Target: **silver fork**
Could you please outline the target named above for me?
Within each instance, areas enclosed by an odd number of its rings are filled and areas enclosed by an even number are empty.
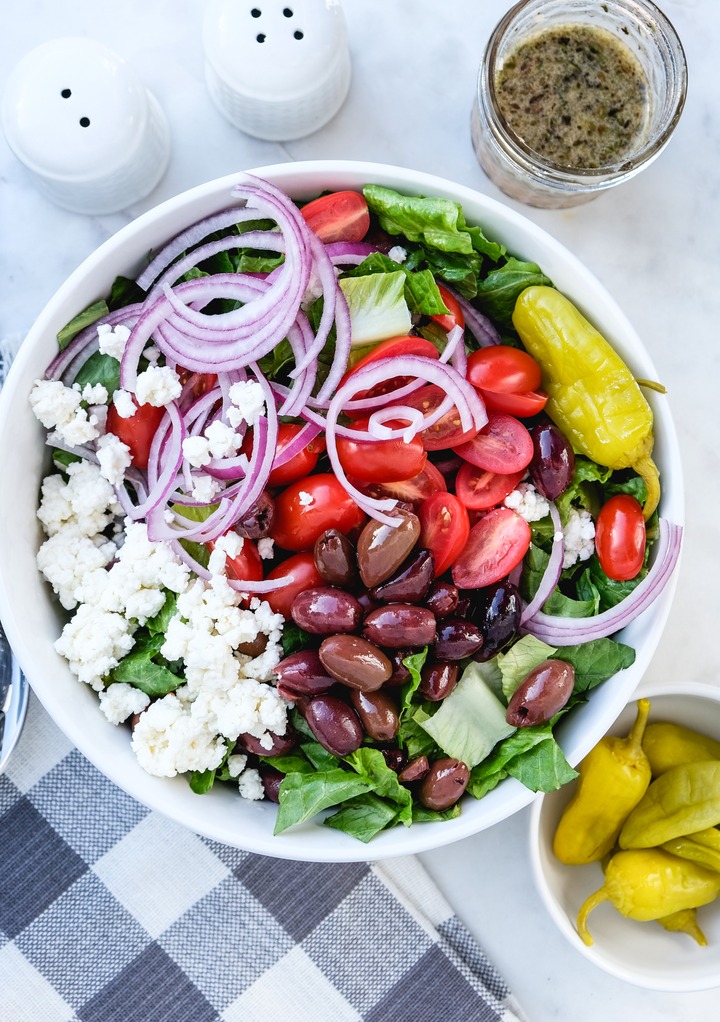
[[[27,709],[29,694],[28,684],[13,655],[3,629],[0,624],[0,774],[2,773],[22,731]]]

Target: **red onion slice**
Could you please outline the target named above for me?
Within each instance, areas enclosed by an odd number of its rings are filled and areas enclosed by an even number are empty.
[[[533,598],[523,609],[520,620],[521,625],[530,620],[538,613],[557,585],[561,573],[564,556],[564,536],[559,512],[554,502],[550,502],[550,513],[554,529],[553,543],[548,563]]]
[[[659,537],[656,545],[654,561],[647,575],[619,605],[590,618],[570,618],[547,615],[539,611],[532,618],[524,622],[523,629],[549,644],[557,646],[581,644],[595,639],[612,635],[627,625],[646,609],[659,596],[677,564],[680,552],[683,528],[660,518],[659,527]]]
[[[481,347],[502,344],[499,332],[489,318],[476,309],[470,302],[443,282],[443,286],[460,305],[465,319],[465,324]]]

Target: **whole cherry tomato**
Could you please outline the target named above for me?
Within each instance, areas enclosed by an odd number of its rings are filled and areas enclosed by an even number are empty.
[[[291,608],[296,596],[306,589],[325,584],[315,564],[312,552],[305,551],[294,554],[278,565],[268,575],[268,579],[273,580],[292,575],[292,582],[287,582],[282,588],[269,592],[263,596],[274,612],[283,615],[287,620],[291,620]]]
[[[317,437],[311,441],[286,462],[272,469],[268,479],[268,485],[272,487],[286,485],[311,473],[317,465],[319,456],[325,445],[323,438]],[[278,427],[278,435],[276,447],[278,455],[293,441],[303,427],[302,424],[288,423],[281,423]]]
[[[364,483],[379,483],[408,480],[418,475],[423,469],[427,460],[427,455],[421,438],[416,435],[407,443],[402,438],[378,439],[371,441],[354,440],[341,436],[337,436],[337,449],[340,462],[347,475]],[[352,428],[367,429],[367,420],[358,420]],[[395,422],[387,425],[394,426]]]
[[[628,494],[619,494],[610,498],[601,509],[596,522],[595,545],[597,555],[603,570],[608,577],[616,581],[627,581],[635,578],[643,567],[646,544],[646,529],[642,507],[636,499]]]
[[[363,523],[365,516],[336,477],[330,473],[319,473],[296,481],[280,492],[275,499],[275,518],[270,535],[281,549],[296,551],[309,549],[323,532],[332,527],[346,534],[357,528]]]

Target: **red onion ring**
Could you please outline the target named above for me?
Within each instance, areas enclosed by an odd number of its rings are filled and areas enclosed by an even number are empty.
[[[564,554],[564,536],[559,512],[554,502],[550,502],[550,515],[553,523],[554,531],[553,542],[548,562],[533,599],[525,606],[521,614],[520,623],[522,625],[531,620],[538,613],[557,585],[562,569]]]

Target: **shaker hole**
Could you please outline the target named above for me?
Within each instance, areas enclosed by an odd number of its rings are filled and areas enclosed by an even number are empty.
[[[256,36],[256,41],[259,43],[264,43],[266,39],[266,35],[261,33]]]
[[[79,122],[80,126],[84,128],[89,127],[91,122],[89,118],[85,116],[84,116],[80,118]]]
[[[297,40],[301,40],[304,38],[304,34],[302,31],[298,30],[294,32],[294,38]]]
[[[253,18],[257,18],[261,17],[261,10],[256,8],[252,8],[250,13]]]
[[[293,16],[293,10],[287,7],[283,9],[283,13],[284,17],[289,18]]]
[[[61,90],[61,97],[65,99],[70,98],[72,94],[71,90],[69,88],[65,88]]]

